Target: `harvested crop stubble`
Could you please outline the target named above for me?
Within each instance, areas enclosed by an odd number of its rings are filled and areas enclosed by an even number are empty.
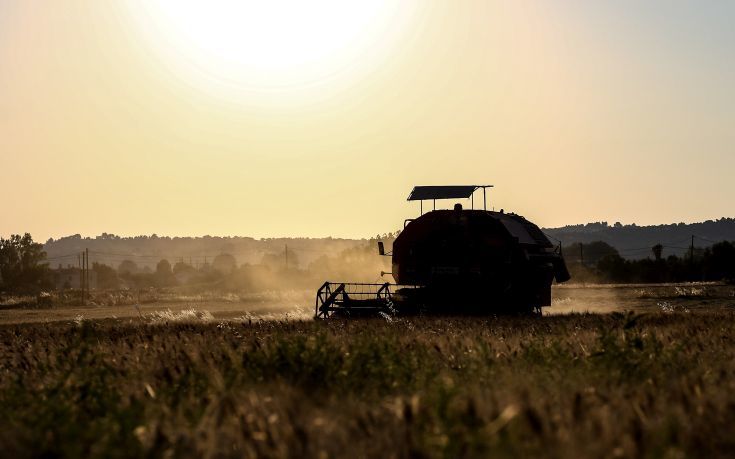
[[[437,318],[312,322],[247,321],[222,323],[114,321],[1,326],[0,336],[0,448],[12,457],[51,455],[106,457],[124,456],[229,457],[409,457],[544,456],[548,457],[669,456],[724,456],[735,448],[731,427],[735,422],[735,313],[726,310],[716,312],[548,316],[541,318]]]

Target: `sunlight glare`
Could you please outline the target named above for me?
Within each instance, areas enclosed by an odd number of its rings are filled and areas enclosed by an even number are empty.
[[[297,1],[290,0],[240,1],[217,0],[205,2],[173,0],[152,0],[140,4],[154,40],[168,55],[187,67],[187,71],[212,83],[251,91],[275,90],[314,85],[337,77],[363,62],[384,46],[387,38],[395,27],[400,4],[382,0],[363,1],[323,0]]]

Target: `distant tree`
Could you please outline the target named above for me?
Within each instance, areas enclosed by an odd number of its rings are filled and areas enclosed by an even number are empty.
[[[613,247],[607,243],[602,241],[597,241],[583,244],[576,243],[563,247],[563,253],[565,258],[568,262],[579,263],[583,256],[585,265],[595,266],[599,261],[608,256],[619,256],[618,251]]]
[[[157,286],[157,281],[154,274],[150,273],[144,273],[140,272],[136,274],[127,274],[125,278],[127,282],[137,289],[149,288]]]
[[[46,256],[42,244],[34,242],[30,234],[26,232],[23,236],[13,235],[8,239],[0,238],[0,283],[0,290],[16,293],[33,293],[49,287],[51,283],[48,268],[48,264],[44,262]]]
[[[133,274],[137,273],[139,271],[138,267],[136,263],[130,260],[125,260],[120,263],[117,270],[120,275]]]
[[[662,259],[663,245],[661,244],[656,244],[652,249],[655,259],[658,263]]]
[[[175,264],[172,270],[174,275],[177,275],[187,273],[192,273],[196,271],[194,267],[188,264],[181,261],[180,261],[176,263]]]
[[[603,256],[597,263],[597,269],[601,274],[605,281],[620,282],[631,282],[631,264],[616,253]]]
[[[231,254],[223,253],[215,257],[212,263],[212,268],[222,274],[229,275],[235,270],[237,266],[236,259]]]
[[[167,286],[174,285],[176,282],[172,269],[171,264],[165,259],[161,259],[158,263],[156,267],[155,278],[158,286]]]
[[[158,263],[156,267],[156,274],[160,276],[168,276],[172,275],[172,268],[170,263],[165,259],[161,259]]]
[[[264,255],[261,260],[261,265],[262,265],[274,270],[279,270],[286,269],[286,262],[287,262],[285,249],[283,252],[267,254]],[[288,250],[288,267],[293,268],[299,266],[299,261],[297,255],[293,250]]]
[[[104,264],[94,262],[92,267],[93,271],[95,271],[97,275],[97,287],[100,289],[115,289],[119,288],[119,279],[115,270],[111,267]]]
[[[704,255],[703,263],[705,264],[704,269],[712,280],[735,280],[735,245],[727,241],[724,241],[713,245],[709,251]]]

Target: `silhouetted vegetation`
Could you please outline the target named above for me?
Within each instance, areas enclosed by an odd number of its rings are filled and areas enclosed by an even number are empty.
[[[286,266],[286,252],[288,252],[288,264],[290,268],[306,268],[312,261],[323,256],[335,256],[344,250],[365,244],[370,239],[310,238],[265,238],[204,236],[200,237],[172,237],[153,235],[144,235],[132,237],[122,237],[112,234],[104,233],[95,237],[83,237],[78,234],[46,241],[44,248],[50,259],[58,260],[52,263],[52,267],[58,264],[64,266],[76,264],[76,254],[88,249],[90,253],[90,264],[96,262],[117,268],[123,260],[130,260],[140,269],[148,268],[154,271],[160,259],[167,259],[173,266],[180,261],[195,267],[208,263],[217,269],[214,258],[222,254],[232,255],[238,266],[245,264],[264,264]],[[390,241],[397,233],[389,233],[378,236],[380,239]]]
[[[696,246],[708,247],[719,241],[727,240],[731,241],[735,240],[735,218],[721,218],[721,219],[689,224],[682,223],[661,225],[641,226],[634,224],[624,225],[619,222],[611,225],[606,222],[599,222],[544,229],[544,232],[559,241],[566,247],[574,243],[583,243],[587,244],[597,241],[602,241],[616,248],[622,257],[628,259],[635,259],[644,258],[651,255],[650,248],[658,244],[663,244],[664,253],[671,255],[686,256],[692,235],[696,237]]]
[[[652,257],[634,260],[624,259],[612,246],[600,241],[588,244],[574,244],[564,248],[564,254],[574,281],[581,282],[646,283],[704,281],[735,281],[735,245],[727,241],[720,242],[706,248],[695,247],[687,256],[670,255],[664,258],[660,244],[650,248]]]
[[[103,290],[111,290],[118,289],[120,285],[119,279],[116,271],[112,267],[98,263],[93,263],[92,269],[97,273],[97,288]]]
[[[318,251],[305,258],[299,250],[284,247],[282,251],[261,253],[259,261],[240,263],[233,254],[224,252],[201,258],[179,256],[174,262],[167,258],[131,253],[129,258],[119,252],[109,252],[120,259],[116,263],[110,258],[109,264],[99,261],[92,261],[91,268],[95,275],[92,281],[92,290],[131,290],[158,289],[177,290],[182,293],[210,292],[236,292],[255,293],[276,290],[314,289],[328,279],[372,282],[380,280],[380,272],[390,270],[390,259],[377,255],[377,238],[352,242],[347,246],[342,241],[335,244],[344,248],[331,252]],[[2,277],[4,281],[0,286],[0,292],[15,294],[38,293],[42,290],[79,291],[79,284],[69,285],[68,278],[75,282],[81,277],[76,264],[83,247],[73,246],[78,252],[54,257],[58,265],[50,270],[42,246],[33,242],[29,234],[24,237],[14,236],[7,240],[2,240]],[[64,271],[66,282],[53,282],[53,274]],[[396,234],[385,234],[381,238],[390,247]],[[120,240],[109,235],[95,239],[105,242]],[[90,258],[105,258],[97,252],[90,250]],[[134,241],[150,241],[160,239],[155,237],[146,239],[130,238]],[[319,240],[326,248],[330,245],[328,240]],[[88,242],[80,238],[73,237],[69,240]],[[80,301],[81,295],[70,296]],[[228,238],[211,238],[220,241]]]
[[[34,242],[30,234],[26,233],[25,235],[11,235],[9,239],[0,238],[0,292],[4,291],[16,294],[33,294],[51,286],[48,275],[48,264],[44,262],[46,255],[41,244]]]
[[[384,240],[388,251],[398,232],[360,241],[337,240],[333,245],[339,250],[323,251],[305,248],[309,256],[296,249],[299,245],[290,240],[288,247],[272,252],[263,252],[261,246],[259,259],[242,263],[233,253],[224,252],[199,258],[180,256],[174,259],[147,254],[131,253],[128,259],[122,250],[111,252],[119,261],[94,261],[91,266],[95,274],[93,290],[108,290],[177,289],[183,293],[211,292],[262,292],[276,290],[314,289],[326,280],[346,280],[358,282],[379,282],[392,279],[380,277],[381,271],[390,271],[390,259],[377,254],[377,239]],[[594,241],[589,243],[573,243],[562,247],[574,282],[644,283],[735,280],[735,244],[726,241],[688,251],[683,255],[673,254],[663,243],[650,246],[647,258],[627,259],[613,246],[603,241]],[[0,291],[9,294],[36,294],[45,290],[75,288],[68,285],[54,284],[52,274],[58,269],[49,269],[45,251],[28,235],[14,235],[7,239],[0,239]],[[156,236],[124,239],[106,234],[95,239],[67,238],[62,240],[74,241],[81,253],[82,244],[122,242],[132,248],[158,244],[162,240],[178,244],[180,239],[190,242],[200,239],[220,244],[230,238],[160,238]],[[331,247],[333,240],[303,240],[301,247]],[[77,254],[71,252],[71,258],[61,257],[60,269],[65,261],[77,262]],[[90,251],[90,258],[103,258],[104,252]],[[255,241],[248,238],[231,238],[236,240]],[[74,263],[67,263],[67,269],[74,269]],[[269,244],[271,240],[263,240],[256,243]],[[276,247],[281,246],[283,240],[278,240]]]

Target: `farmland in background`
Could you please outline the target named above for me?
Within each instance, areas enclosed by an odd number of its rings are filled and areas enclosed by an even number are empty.
[[[230,320],[247,315],[257,318],[280,319],[285,317],[309,319],[314,313],[315,289],[279,290],[251,293],[208,292],[183,294],[174,289],[170,291],[151,289],[140,291],[93,292],[88,305],[80,306],[75,295],[70,295],[68,303],[56,299],[47,307],[39,307],[37,297],[6,297],[0,304],[0,323],[44,322],[70,320],[79,317],[90,319],[121,318],[139,318],[145,315],[170,311],[177,313],[188,310],[205,311],[217,319]],[[573,313],[601,313],[631,311],[640,312],[650,312],[687,311],[735,308],[735,285],[720,283],[682,283],[678,284],[585,284],[555,285],[552,289],[552,306],[543,309],[545,315]]]

